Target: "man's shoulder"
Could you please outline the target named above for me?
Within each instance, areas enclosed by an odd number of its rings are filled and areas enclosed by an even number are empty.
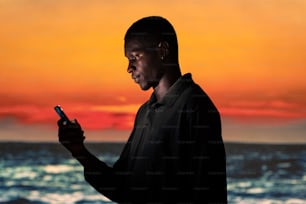
[[[194,80],[191,73],[187,73],[182,76],[181,81],[184,83],[181,83],[184,91],[188,94],[207,95],[202,87],[195,81]]]
[[[208,95],[200,85],[196,83],[192,80],[183,90],[181,94],[182,96],[187,98],[188,99],[192,100],[193,99],[205,99],[209,98]]]
[[[138,113],[142,112],[142,111],[146,110],[149,105],[147,104],[149,104],[149,100],[145,101],[144,103],[140,104],[138,109],[137,112]]]
[[[193,81],[188,85],[190,86],[186,87],[182,93],[181,97],[180,97],[182,101],[184,101],[188,107],[189,106],[207,108],[213,109],[212,108],[216,109],[216,108],[212,99],[211,98],[201,86]]]

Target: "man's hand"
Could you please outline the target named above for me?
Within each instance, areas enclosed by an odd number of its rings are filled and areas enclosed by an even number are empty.
[[[66,121],[60,120],[58,122],[58,128],[59,126],[58,133],[59,141],[65,148],[71,152],[73,156],[75,156],[79,155],[84,148],[84,144],[83,143],[85,139],[84,135],[84,132],[79,124],[76,120],[72,120],[72,121],[67,123]]]

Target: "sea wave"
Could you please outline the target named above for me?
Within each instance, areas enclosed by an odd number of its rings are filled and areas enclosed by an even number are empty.
[[[84,180],[83,171],[83,167],[65,150],[58,144],[4,144],[0,143],[0,153],[1,157],[0,164],[0,203],[13,204],[62,204],[97,204],[114,203],[99,193]],[[226,144],[227,158],[228,184],[228,197],[229,203],[283,204],[306,204],[306,164],[305,160],[306,156],[306,146],[278,145],[258,145],[236,144]],[[91,151],[101,159],[111,165],[117,160],[122,148],[122,144],[93,144],[87,146]]]

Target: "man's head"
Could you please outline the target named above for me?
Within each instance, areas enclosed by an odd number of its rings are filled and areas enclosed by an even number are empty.
[[[176,33],[173,27],[170,22],[166,19],[162,17],[158,16],[150,16],[141,19],[132,24],[125,34],[125,43],[131,40],[135,40],[135,39],[141,43],[148,48],[152,48],[153,49],[158,46],[159,43],[163,42],[167,42],[169,47],[168,49],[169,51],[168,55],[163,57],[170,57],[174,59],[178,58],[178,46]]]
[[[156,16],[149,16],[141,19],[135,22],[127,31],[124,39],[125,41],[125,55],[129,61],[128,72],[132,74],[132,78],[137,82],[144,91],[152,87],[156,87],[164,74],[175,67],[178,67],[178,44],[175,30],[168,20],[164,18]]]

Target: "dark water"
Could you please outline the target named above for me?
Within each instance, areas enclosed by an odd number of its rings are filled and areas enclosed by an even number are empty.
[[[70,156],[68,152],[59,144],[45,143],[0,143],[0,203],[41,204],[95,204],[112,203],[102,195],[98,193],[88,184],[84,180],[82,166]],[[306,145],[292,145],[242,144],[226,143],[228,180],[228,193],[229,203],[271,203],[275,204],[282,203],[295,204],[306,203]],[[87,144],[88,148],[101,159],[111,165],[118,157],[118,155],[122,148],[122,144],[118,143],[101,143],[97,144]]]

